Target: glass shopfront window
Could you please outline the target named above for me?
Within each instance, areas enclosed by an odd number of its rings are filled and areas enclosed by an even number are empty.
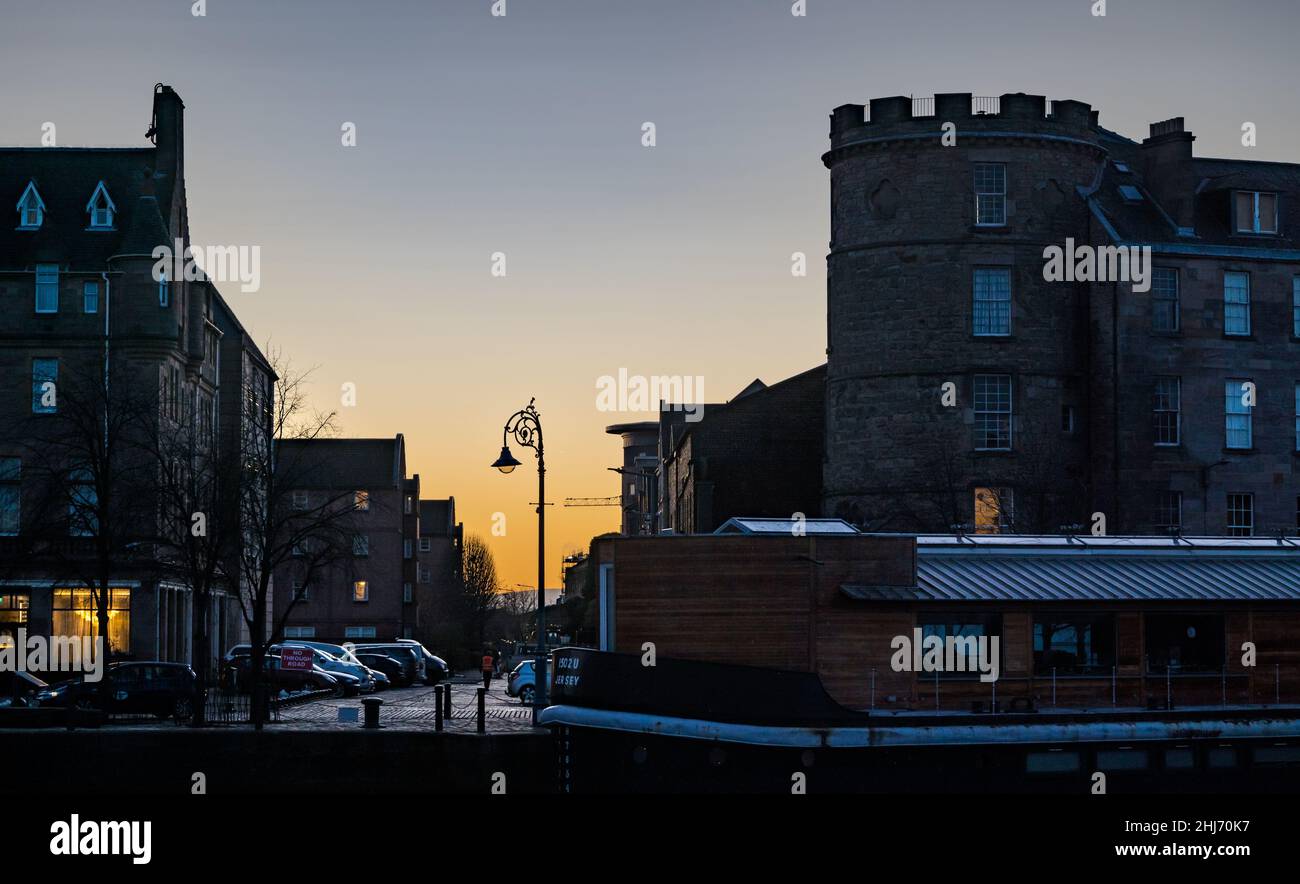
[[[18,629],[26,626],[28,619],[28,612],[30,604],[30,594],[25,592],[13,592],[0,587],[0,645],[16,645]]]
[[[96,594],[88,589],[55,588],[53,603],[53,634],[61,636],[94,637],[98,635]],[[110,590],[109,607],[109,642],[114,653],[130,652],[130,602],[131,590],[127,588],[114,588]]]

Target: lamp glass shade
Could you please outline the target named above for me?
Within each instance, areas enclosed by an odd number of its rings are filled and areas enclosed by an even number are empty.
[[[498,458],[491,466],[497,469],[505,475],[511,472],[518,466],[522,464],[513,457],[508,447],[503,445],[501,452]]]

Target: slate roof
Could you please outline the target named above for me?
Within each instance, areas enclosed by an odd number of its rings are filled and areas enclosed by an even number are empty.
[[[171,239],[156,195],[170,193],[171,181],[154,178],[155,147],[135,148],[0,148],[0,270],[29,270],[37,263],[56,263],[73,270],[99,271],[110,257],[130,252],[148,254],[156,244],[170,244]],[[101,179],[118,210],[112,231],[90,231],[86,205]],[[32,180],[46,207],[42,225],[38,231],[19,231],[16,204]]]
[[[399,486],[404,478],[404,439],[399,433],[396,437],[380,439],[336,438],[304,440],[279,440],[276,444],[277,470],[290,470],[294,487],[308,488],[361,489]]]
[[[1188,254],[1230,249],[1246,258],[1256,252],[1294,252],[1300,249],[1300,164],[1208,158],[1191,158],[1188,178],[1196,191],[1193,220],[1195,236],[1180,236],[1169,212],[1148,189],[1141,171],[1143,160],[1141,148],[1124,138],[1106,142],[1112,159],[1128,164],[1129,172],[1122,172],[1110,161],[1092,197],[1094,213],[1099,212],[1117,243],[1163,245]],[[1231,228],[1231,197],[1233,190],[1255,190],[1281,193],[1278,236],[1237,235]],[[1139,203],[1126,202],[1118,188],[1125,184],[1137,186],[1145,198]],[[1291,255],[1279,255],[1293,261]]]

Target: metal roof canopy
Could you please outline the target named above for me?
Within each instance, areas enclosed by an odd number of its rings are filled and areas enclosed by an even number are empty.
[[[1240,538],[1039,537],[987,536],[921,536],[917,538],[917,585],[914,596],[917,601],[1031,601],[1035,602],[1148,601],[1300,601],[1300,546],[1290,539]],[[864,596],[845,587],[845,594],[860,598]]]

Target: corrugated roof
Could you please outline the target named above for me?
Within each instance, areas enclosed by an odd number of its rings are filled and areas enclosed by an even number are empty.
[[[916,599],[938,601],[1269,601],[1300,600],[1300,555],[1223,557],[1182,556],[1106,556],[1097,554],[1073,556],[992,555],[985,553],[968,556],[946,555],[918,555]]]

